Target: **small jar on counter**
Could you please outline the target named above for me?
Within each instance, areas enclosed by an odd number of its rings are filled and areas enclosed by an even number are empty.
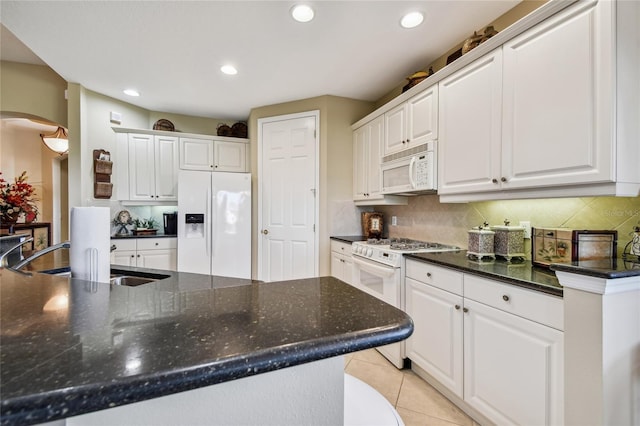
[[[490,258],[495,259],[494,242],[495,232],[487,228],[489,224],[485,222],[483,226],[476,227],[468,231],[468,247],[467,256],[476,259]]]

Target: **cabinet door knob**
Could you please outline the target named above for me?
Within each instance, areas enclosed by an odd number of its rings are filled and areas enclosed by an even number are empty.
[[[132,254],[131,257],[132,258],[136,257]]]
[[[468,313],[469,311],[469,309],[465,307],[464,306],[463,311],[464,313]]]
[[[494,178],[493,180],[492,178],[492,183],[497,184],[498,182],[498,180]]]
[[[410,139],[408,139],[407,138],[406,143],[410,143]]]
[[[461,306],[457,304],[454,306],[456,310],[458,310],[462,307]]]
[[[210,165],[210,168],[213,168],[214,166],[215,165]]]
[[[508,302],[510,299],[511,298],[507,295],[503,295],[502,297],[505,302]]]
[[[501,182],[507,182],[507,181],[506,177],[501,177]]]
[[[158,246],[160,244],[156,242],[155,245],[156,246]]]
[[[140,256],[138,253],[137,257],[139,258]]]
[[[269,232],[267,229],[263,229],[262,232],[265,236],[266,235],[270,233]]]
[[[430,278],[432,275],[430,272],[427,272],[426,276]]]

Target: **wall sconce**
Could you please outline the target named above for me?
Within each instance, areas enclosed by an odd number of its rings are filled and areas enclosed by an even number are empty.
[[[69,147],[68,138],[66,130],[62,127],[58,127],[58,128],[54,133],[49,135],[41,134],[40,135],[45,145],[50,149],[58,154],[62,155],[68,152]]]

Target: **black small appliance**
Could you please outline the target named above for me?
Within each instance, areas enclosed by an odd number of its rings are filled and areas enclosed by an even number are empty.
[[[164,235],[177,235],[177,212],[170,213],[163,213],[164,225]]]

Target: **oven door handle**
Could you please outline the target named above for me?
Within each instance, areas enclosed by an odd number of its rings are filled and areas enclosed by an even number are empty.
[[[375,264],[370,261],[364,260],[356,256],[353,256],[353,261],[354,265],[358,265],[362,269],[368,270],[374,273],[379,276],[386,277],[391,277],[395,272],[395,268],[388,266],[380,266]]]

